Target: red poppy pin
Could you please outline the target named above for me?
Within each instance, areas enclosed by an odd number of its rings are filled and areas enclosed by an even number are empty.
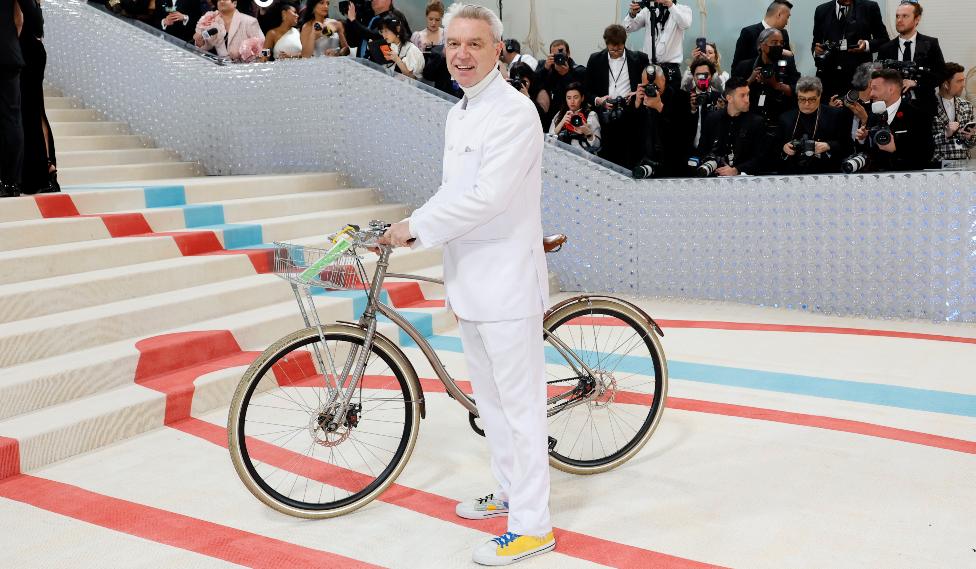
[[[903,118],[904,114],[904,113],[900,111],[896,113],[896,118],[900,119]]]

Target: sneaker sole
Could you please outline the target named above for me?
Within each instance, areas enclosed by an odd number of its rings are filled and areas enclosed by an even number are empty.
[[[481,514],[471,515],[467,515],[456,512],[456,516],[466,519],[474,520],[487,519],[502,516],[508,516],[508,511],[504,511],[502,512],[496,512]]]
[[[555,548],[556,542],[554,541],[538,549],[524,553],[516,557],[510,558],[493,558],[482,561],[474,560],[475,563],[488,566],[503,566],[516,563],[533,556],[542,554],[551,551]]]

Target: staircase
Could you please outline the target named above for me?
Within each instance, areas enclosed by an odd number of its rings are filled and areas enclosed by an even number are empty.
[[[54,92],[45,98],[56,141],[63,193],[3,199],[0,203],[0,477],[32,470],[227,404],[244,369],[257,354],[276,339],[303,326],[290,287],[271,273],[273,240],[325,247],[324,235],[348,223],[400,219],[409,213],[403,205],[379,203],[373,189],[348,187],[337,173],[264,176],[204,177],[195,163],[180,161],[175,151],[152,148],[143,137],[130,135],[125,124],[99,121],[97,114]],[[442,333],[455,325],[454,316],[444,308],[442,286],[391,279],[383,294],[426,334]],[[356,320],[365,302],[360,291],[323,292],[317,299],[322,321]],[[440,277],[440,251],[402,251],[393,256],[391,270]],[[379,332],[403,342],[391,323],[383,323]]]

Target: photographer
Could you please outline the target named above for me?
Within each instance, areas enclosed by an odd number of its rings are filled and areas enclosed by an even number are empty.
[[[345,36],[345,28],[341,22],[328,18],[330,0],[309,0],[299,24],[302,49],[301,57],[306,58],[316,56],[334,56],[347,55],[351,52]]]
[[[164,31],[187,42],[191,41],[198,20],[200,16],[200,4],[198,0],[157,0],[153,22]]]
[[[697,45],[692,51],[692,57],[682,79],[681,89],[689,92],[694,88],[695,82],[693,75],[693,70],[695,66],[695,62],[700,59],[704,59],[712,63],[714,70],[711,80],[712,85],[721,93],[724,89],[724,84],[731,76],[728,71],[723,71],[721,64],[721,56],[715,43],[711,42],[706,42],[704,51],[700,50]]]
[[[505,64],[503,69],[510,69],[515,65],[519,63],[524,63],[530,66],[533,71],[538,68],[539,62],[531,54],[522,54],[520,42],[514,39],[510,38],[504,41],[504,48],[501,53],[500,60]]]
[[[942,161],[968,160],[971,148],[976,147],[976,125],[972,103],[961,97],[965,87],[965,69],[959,64],[950,62],[945,65],[945,80],[939,87],[939,103],[933,123],[933,133],[935,148],[935,159],[941,165]]]
[[[757,48],[759,36],[765,29],[777,29],[782,32],[784,49],[788,55],[792,55],[790,51],[790,38],[787,29],[793,6],[791,2],[784,0],[773,0],[766,10],[765,17],[761,22],[742,28],[736,46],[733,57],[732,66],[733,71],[742,61],[753,61],[758,57],[759,53]]]
[[[548,96],[545,91],[540,88],[534,71],[527,63],[521,62],[515,64],[510,68],[508,82],[515,89],[530,99],[533,103],[539,116],[543,131],[551,125],[546,123],[546,111],[541,106],[538,101],[540,99],[548,100]]]
[[[402,25],[408,38],[413,34],[404,14],[393,6],[393,0],[371,0],[370,4],[362,0],[349,0],[347,4],[340,2],[340,12],[346,16],[345,29],[350,47],[357,47],[356,57],[370,58],[368,46],[369,41],[378,41],[383,39],[378,30],[379,21],[385,16],[395,17]],[[386,64],[385,60],[373,61],[381,65]],[[366,26],[362,22],[367,22]]]
[[[843,95],[848,89],[855,71],[859,65],[873,60],[872,52],[887,42],[889,38],[878,3],[873,0],[831,0],[818,6],[815,11],[812,48],[819,77],[824,84],[824,97],[828,99],[835,95]]]
[[[637,178],[684,176],[687,172],[687,164],[690,147],[690,110],[688,93],[672,88],[667,82],[665,72],[661,67],[650,64],[642,74],[641,82],[636,91],[635,102],[639,118],[642,157],[633,175]]]
[[[750,112],[750,96],[748,84],[742,78],[732,77],[725,85],[724,97],[727,102],[725,109],[713,112],[705,118],[698,153],[702,161],[696,173],[700,176],[736,176],[742,174],[757,175],[762,173],[762,164],[767,152],[769,139],[764,121],[760,116]]]
[[[643,51],[650,57],[651,63],[660,65],[665,71],[667,80],[673,89],[680,88],[680,65],[683,55],[683,43],[685,31],[689,28],[692,22],[693,15],[691,7],[680,5],[674,0],[643,0],[631,2],[628,14],[623,21],[623,26],[629,34],[646,27]]]
[[[878,60],[884,62],[884,66],[896,69],[906,78],[903,88],[907,98],[930,117],[934,116],[937,102],[936,90],[944,75],[945,61],[938,39],[918,33],[917,28],[920,22],[923,10],[920,4],[903,0],[896,10],[896,30],[899,36],[878,48]]]
[[[847,129],[849,121],[844,121],[846,112],[822,104],[823,87],[821,81],[814,77],[802,77],[797,84],[797,94],[798,108],[784,113],[780,118],[779,128],[783,159],[778,170],[780,174],[804,174],[841,173],[841,160],[847,157],[850,153],[849,135]]]
[[[795,85],[800,76],[792,56],[784,55],[783,40],[782,34],[778,29],[770,28],[760,33],[758,41],[759,55],[754,61],[742,61],[733,71],[733,77],[747,78],[750,89],[752,112],[762,115],[770,126],[775,125],[780,115],[793,105]]]
[[[550,44],[550,52],[545,61],[536,69],[536,76],[545,95],[537,98],[537,102],[546,112],[546,122],[550,122],[556,111],[549,102],[554,102],[558,104],[565,99],[565,94],[569,84],[585,82],[585,70],[582,66],[578,66],[571,57],[569,45],[565,40],[557,39]]]
[[[627,38],[626,30],[617,24],[606,27],[603,38],[607,48],[591,55],[586,66],[585,77],[585,93],[598,110],[603,131],[603,141],[600,153],[602,158],[629,169],[634,167],[638,159],[636,147],[636,129],[633,125],[636,117],[633,105],[628,104],[640,82],[642,72],[649,64],[647,55],[642,52],[627,50],[625,44]]]
[[[550,130],[550,136],[555,136],[562,142],[581,148],[594,154],[599,150],[600,142],[600,123],[596,113],[589,106],[586,101],[582,84],[574,83],[567,87],[565,102],[553,119]]]
[[[873,113],[867,124],[860,127],[855,135],[860,149],[868,155],[872,171],[903,171],[922,170],[930,165],[934,152],[934,143],[931,133],[931,120],[929,116],[902,98],[903,81],[899,72],[889,69],[884,69],[873,73],[871,84],[871,98],[878,106],[882,101],[885,107],[881,113]]]
[[[722,96],[723,82],[717,78],[715,65],[709,60],[704,58],[699,58],[690,65],[691,83],[688,89],[683,89],[690,93],[690,110],[694,127],[694,134],[691,147],[696,148],[700,141],[701,129],[704,118],[714,110],[724,108],[725,102]]]

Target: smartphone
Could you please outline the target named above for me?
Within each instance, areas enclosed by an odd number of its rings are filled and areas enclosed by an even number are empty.
[[[260,54],[262,57],[269,58],[271,55],[271,49],[266,48],[261,50]]]
[[[972,121],[961,127],[961,130],[971,130],[976,129],[976,121]]]
[[[707,41],[705,37],[699,37],[695,39],[696,43],[696,46],[701,53],[704,54],[707,48]]]
[[[380,44],[379,48],[381,52],[384,57],[388,56],[391,52],[391,47],[387,44]]]

